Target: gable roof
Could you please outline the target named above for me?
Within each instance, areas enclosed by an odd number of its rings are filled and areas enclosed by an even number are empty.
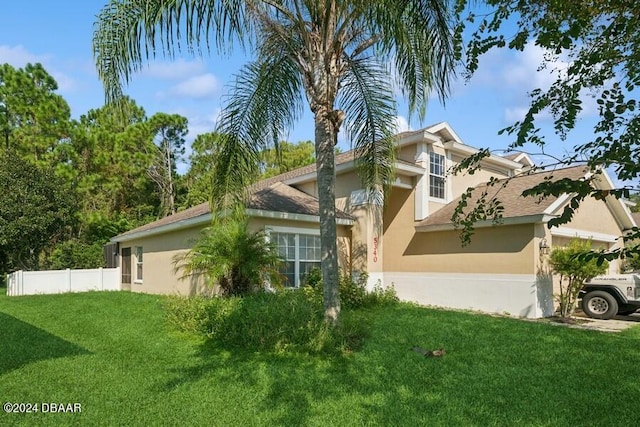
[[[310,195],[285,184],[280,181],[267,186],[259,186],[249,197],[247,208],[251,216],[264,216],[277,217],[281,216],[285,218],[311,221],[315,221],[319,215],[319,206],[318,199]],[[141,226],[121,234],[112,238],[111,241],[119,242],[189,227],[208,224],[212,218],[209,202],[205,202],[175,214]],[[354,218],[350,215],[336,208],[336,216],[339,224],[350,225]]]
[[[493,186],[482,184],[474,188],[471,196],[467,201],[468,206],[475,206],[482,193],[487,192],[487,201],[494,197],[501,202],[504,209],[502,215],[503,219],[517,219],[522,223],[536,222],[542,220],[544,215],[553,215],[567,198],[562,196],[558,197],[550,196],[542,199],[535,197],[523,197],[522,192],[542,182],[546,179],[559,180],[565,178],[577,180],[585,177],[590,170],[582,166],[576,166],[557,170],[523,174],[513,178],[501,180]],[[453,228],[452,217],[461,197],[459,197],[415,225],[418,231],[433,231]]]

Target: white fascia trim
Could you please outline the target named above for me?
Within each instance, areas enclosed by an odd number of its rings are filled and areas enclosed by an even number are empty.
[[[459,154],[472,155],[478,153],[480,150],[460,143],[455,141],[448,141],[443,144],[445,148]],[[498,156],[491,155],[482,159],[482,162],[486,162],[496,164],[507,168],[511,170],[520,169],[522,168],[522,164]]]
[[[446,122],[441,122],[428,128],[427,127],[427,131],[433,134],[435,134],[440,131],[444,130],[450,134],[454,141],[459,142],[457,143],[462,143],[462,139],[458,136],[451,126],[445,121]]]
[[[210,224],[213,216],[209,213],[185,220],[121,236],[112,237],[110,242],[124,242],[179,230],[206,224]],[[258,217],[278,219],[283,219],[297,221],[319,223],[319,216],[313,215],[290,213],[270,211],[266,211],[254,209],[246,209],[247,214],[252,217]],[[349,226],[353,225],[354,221],[349,219],[336,218],[336,224]]]
[[[582,239],[588,239],[599,242],[614,243],[618,240],[618,236],[607,234],[575,229],[567,227],[555,227],[550,230],[552,236],[573,238],[576,237]]]
[[[392,185],[392,187],[396,188],[409,189],[413,189],[413,187],[412,185],[400,182],[393,182]]]
[[[210,213],[169,224],[121,236],[117,236],[110,239],[111,242],[123,242],[169,232],[200,225],[209,224],[212,219],[212,215]]]
[[[279,226],[265,225],[265,229],[268,233],[272,232],[287,233],[297,234],[314,235],[320,235],[320,231],[319,228],[311,228],[291,227]]]
[[[520,163],[521,165],[533,167],[535,164],[530,156],[526,153],[520,153],[513,161]],[[522,162],[523,158],[525,161],[525,163]]]
[[[426,171],[426,169],[422,167],[418,166],[411,165],[404,163],[400,163],[396,162],[395,167],[396,171],[405,172],[404,175],[413,176],[422,176]]]
[[[288,185],[303,183],[310,181],[317,180],[317,170],[309,173],[288,179],[282,182]],[[355,168],[355,160],[351,160],[346,162],[336,165],[335,169],[336,173],[347,171]]]
[[[565,193],[560,196],[545,209],[544,214],[552,215],[557,209],[567,203],[568,201],[572,196],[569,194]]]
[[[396,146],[401,147],[412,144],[417,143],[421,143],[427,141],[430,143],[436,143],[441,142],[441,138],[437,136],[426,130],[422,130],[424,131],[413,133],[397,140]]]
[[[628,208],[623,200],[609,194],[605,199],[605,201],[611,210],[618,225],[624,230],[626,230],[636,226],[635,222]],[[597,189],[602,190],[610,190],[616,188],[608,173],[605,168],[600,168],[600,174],[595,177],[594,182]]]
[[[397,171],[407,172],[411,176],[415,176],[422,175],[425,171],[425,169],[420,167],[397,162],[394,166]],[[317,180],[317,171],[312,172],[283,181],[286,185],[293,185],[311,181]],[[352,160],[347,162],[336,165],[336,174],[355,169],[355,161]]]
[[[251,209],[247,209],[246,211],[249,216],[253,217],[257,217],[288,220],[304,222],[320,223],[319,216],[315,215],[302,214],[282,212]],[[349,219],[336,218],[336,224],[349,226],[353,225],[354,221]]]
[[[539,223],[545,223],[556,216],[540,214],[532,215],[517,217],[505,218],[496,223],[491,220],[481,221],[477,222],[472,226],[475,228],[485,228],[504,225],[534,224]],[[415,230],[418,232],[423,232],[446,231],[456,230],[455,226],[451,223],[446,224],[419,226],[415,226]]]

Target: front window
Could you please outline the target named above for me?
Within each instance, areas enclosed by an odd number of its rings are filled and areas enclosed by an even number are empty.
[[[142,282],[143,278],[143,248],[141,247],[136,247],[136,282]]]
[[[299,287],[304,281],[309,272],[314,268],[319,268],[321,263],[320,248],[320,236],[309,234],[285,232],[270,232],[271,240],[275,243],[284,262],[281,267],[280,272],[285,278],[285,286],[290,287]]]
[[[430,197],[445,199],[445,156],[432,152],[430,154],[430,172],[429,191]]]

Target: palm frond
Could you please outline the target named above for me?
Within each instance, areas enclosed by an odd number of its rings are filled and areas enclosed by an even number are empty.
[[[369,15],[370,34],[380,34],[380,44],[377,43],[379,58],[392,59],[397,70],[402,93],[408,99],[410,111],[418,113],[420,120],[424,118],[427,103],[433,89],[443,103],[449,93],[451,77],[455,75],[455,52],[451,11],[453,6],[450,0],[382,0],[375,2],[375,7]]]
[[[300,75],[294,63],[285,55],[275,56],[275,51],[273,57],[258,60],[245,66],[237,77],[222,114],[219,119],[217,131],[224,136],[216,162],[219,166],[214,170],[214,200],[229,200],[238,201],[242,199],[237,196],[258,176],[259,152],[277,143],[283,132],[291,127],[301,114],[302,99]],[[217,209],[230,207],[217,205]]]
[[[234,41],[244,42],[251,41],[252,28],[250,21],[245,20],[243,0],[220,0],[215,2],[202,0],[111,0],[99,14],[94,25],[93,42],[93,51],[99,77],[104,84],[107,103],[117,101],[123,94],[122,86],[129,82],[132,74],[140,70],[143,63],[161,53],[171,58],[182,49],[181,41],[183,40],[190,53],[199,52],[203,44],[208,48],[210,39],[215,38],[219,50],[224,51],[230,49]]]
[[[339,102],[346,112],[346,125],[347,135],[356,151],[357,164],[359,175],[369,194],[380,198],[379,188],[388,189],[393,181],[395,152],[393,140],[395,125],[396,109],[388,73],[379,62],[371,58],[354,59],[346,58],[348,71],[342,82],[343,88]]]

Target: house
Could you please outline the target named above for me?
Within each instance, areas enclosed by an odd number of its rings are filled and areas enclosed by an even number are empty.
[[[558,216],[569,201],[570,195],[540,199],[521,197],[521,191],[545,179],[582,178],[588,173],[581,166],[538,173],[528,173],[534,162],[525,154],[518,153],[508,156],[492,155],[483,159],[479,171],[448,176],[448,170],[478,150],[463,143],[447,123],[440,123],[418,131],[402,133],[397,138],[396,178],[384,208],[371,203],[365,195],[355,170],[353,151],[336,155],[336,194],[338,247],[341,267],[353,273],[368,272],[369,285],[394,286],[400,298],[428,305],[477,310],[537,318],[550,315],[554,312],[553,286],[546,263],[548,247],[565,244],[574,237],[588,239],[605,248],[612,249],[622,246],[620,237],[635,224],[627,207],[612,196],[601,202],[591,198],[584,201],[570,222],[560,227],[548,229],[547,222]],[[266,229],[286,255],[286,275],[291,286],[299,286],[306,272],[320,264],[318,207],[315,164],[258,182],[252,188],[248,211],[253,229]],[[138,292],[194,294],[199,284],[179,279],[173,268],[173,256],[188,249],[211,219],[208,204],[202,204],[114,237],[122,273],[123,288]],[[490,221],[477,223],[471,243],[463,246],[451,218],[460,197],[469,187],[473,187],[472,200],[483,192],[497,192],[504,208],[502,221],[496,225]],[[604,172],[594,183],[602,189],[613,188]],[[511,179],[506,186],[485,184],[492,178]]]

